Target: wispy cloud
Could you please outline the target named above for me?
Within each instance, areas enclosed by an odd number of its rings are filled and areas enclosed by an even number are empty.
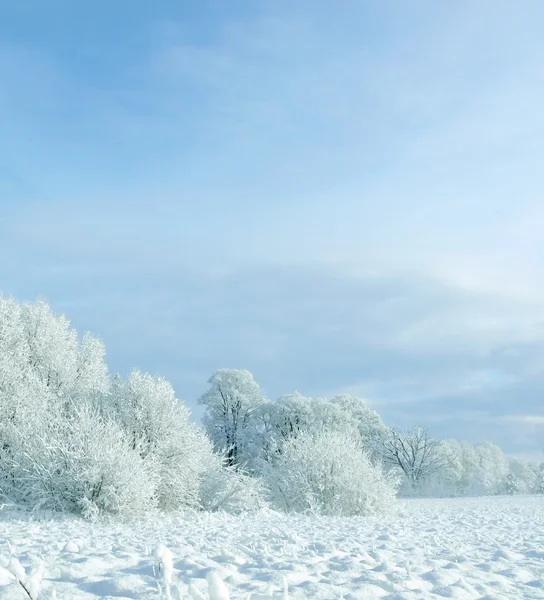
[[[541,428],[544,427],[544,415],[506,415],[497,417],[497,421],[506,423],[511,424],[519,424],[529,426],[531,427],[536,426]]]

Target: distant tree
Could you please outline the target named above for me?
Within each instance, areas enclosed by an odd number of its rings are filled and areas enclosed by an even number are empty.
[[[277,454],[282,452],[283,444],[303,433],[317,435],[324,431],[339,431],[349,435],[360,442],[368,453],[372,453],[372,440],[385,428],[377,412],[369,408],[364,400],[349,395],[338,395],[331,400],[320,397],[308,397],[296,392],[281,397],[275,402],[262,405],[256,413],[255,426],[259,428],[259,434],[261,453],[265,461],[269,461]]]
[[[209,378],[210,389],[198,400],[199,404],[206,406],[203,422],[216,448],[225,453],[228,466],[238,466],[244,459],[244,450],[247,445],[251,422],[258,407],[264,403],[265,399],[251,373],[247,370],[227,369],[219,369]]]
[[[503,493],[509,471],[509,464],[507,459],[500,447],[488,441],[477,443],[474,448],[477,457],[476,474],[476,494],[493,495]]]
[[[506,493],[513,494],[532,494],[539,475],[539,468],[537,463],[514,458],[510,458],[508,462],[509,464],[509,472],[506,477]]]
[[[324,398],[315,398],[304,396],[296,392],[280,397],[269,409],[270,416],[268,430],[269,437],[268,442],[277,451],[281,451],[282,446],[287,440],[295,438],[302,432],[316,434],[324,430],[334,428],[338,422],[339,410]]]
[[[341,410],[341,415],[339,420],[343,423],[345,422],[345,427],[354,430],[357,437],[368,452],[372,452],[376,440],[386,429],[386,428],[377,411],[370,408],[364,399],[346,394],[342,394],[334,397],[330,402]]]
[[[539,465],[539,467],[531,492],[537,494],[544,494],[544,463]]]
[[[426,428],[416,427],[408,431],[391,428],[384,430],[378,437],[376,441],[377,452],[381,457],[384,463],[391,466],[403,473],[410,485],[412,491],[418,490],[432,474],[440,468],[443,459],[440,451],[441,441],[431,438]]]

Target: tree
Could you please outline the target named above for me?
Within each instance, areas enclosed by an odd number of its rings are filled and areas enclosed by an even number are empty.
[[[49,450],[56,449],[60,453],[65,441],[70,442],[68,422],[77,407],[82,407],[93,398],[105,392],[109,384],[102,343],[88,334],[81,341],[65,316],[56,315],[44,301],[20,304],[16,300],[0,298],[0,484],[16,498],[23,499],[31,498],[37,489],[37,481],[30,476],[30,472],[48,472]],[[39,450],[39,439],[45,440],[43,452]],[[59,439],[59,435],[67,435],[67,440]]]
[[[116,376],[111,391],[105,402],[105,409],[113,412],[114,418],[122,427],[133,450],[156,476],[155,494],[157,505],[164,510],[176,509],[185,506],[197,507],[200,502],[200,487],[203,476],[215,463],[210,441],[202,430],[190,421],[190,411],[176,396],[172,385],[164,379],[134,370],[125,381]]]
[[[0,391],[2,398],[0,409],[0,426],[9,422],[13,424],[36,422],[52,411],[68,410],[70,403],[81,398],[105,392],[109,384],[108,372],[104,359],[104,347],[101,341],[86,334],[80,343],[76,332],[64,316],[55,314],[45,302],[19,304],[13,300],[0,297]]]
[[[337,425],[340,414],[338,407],[334,406],[325,398],[310,398],[297,392],[280,397],[270,408],[270,417],[268,427],[268,444],[279,453],[283,445],[287,441],[296,437],[303,432],[316,435],[324,430],[331,429]]]
[[[484,441],[479,443],[474,447],[478,461],[477,471],[478,475],[478,493],[488,495],[493,495],[502,493],[504,489],[507,476],[509,472],[509,464],[507,459],[500,447],[488,441]]]
[[[384,463],[402,472],[409,482],[412,491],[418,490],[434,471],[439,470],[442,457],[439,450],[441,442],[430,437],[427,428],[416,427],[408,431],[391,428],[384,430],[377,439],[377,452],[381,457]]]
[[[535,489],[540,470],[538,464],[533,462],[513,458],[509,458],[509,472],[506,477],[506,492],[510,494],[532,494]]]
[[[86,334],[81,341],[64,316],[55,315],[46,303],[22,304],[0,297],[0,492],[12,501],[25,503],[34,508],[45,507],[63,511],[76,511],[90,517],[102,512],[122,515],[142,513],[149,508],[174,509],[186,506],[197,508],[203,505],[202,490],[204,481],[221,480],[221,473],[209,439],[201,428],[190,422],[189,411],[176,397],[171,385],[165,380],[135,371],[124,381],[118,376],[111,383],[104,360],[104,348],[101,342]],[[232,490],[231,480],[224,479],[224,489]],[[239,477],[237,490],[243,481]]]
[[[537,472],[535,478],[532,489],[531,488],[531,493],[538,494],[544,494],[544,463],[540,464]]]
[[[226,453],[227,466],[239,466],[244,458],[244,449],[247,444],[247,439],[250,429],[250,423],[257,409],[265,400],[258,385],[249,371],[233,369],[219,369],[209,378],[210,389],[199,399],[198,403],[206,406],[206,411],[203,421],[216,449]]]
[[[386,429],[377,411],[370,408],[365,400],[357,397],[345,394],[334,396],[330,403],[339,408],[341,412],[338,421],[342,423],[341,427],[355,431],[357,437],[368,452],[372,453],[375,441]]]
[[[364,400],[349,395],[338,395],[331,400],[319,397],[308,397],[296,392],[280,397],[276,402],[263,404],[255,413],[253,425],[256,430],[253,439],[259,441],[259,448],[255,449],[267,463],[276,455],[282,452],[283,445],[289,440],[298,437],[302,432],[317,435],[324,431],[341,431],[359,440],[368,452],[372,453],[372,440],[385,428],[377,412],[370,409]]]

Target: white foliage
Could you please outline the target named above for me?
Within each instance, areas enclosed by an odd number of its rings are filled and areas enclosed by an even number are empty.
[[[71,512],[79,512],[90,519],[102,512],[106,512],[126,516],[143,511],[153,506],[154,480],[153,473],[148,471],[145,464],[129,446],[124,433],[116,423],[101,416],[95,408],[86,404],[77,407],[73,406],[71,415],[58,417],[52,416],[42,428],[31,431],[21,430],[18,442],[19,451],[12,456],[8,465],[13,477],[9,480],[11,496],[35,509],[42,508]]]
[[[365,400],[357,397],[346,394],[341,394],[333,397],[331,403],[340,409],[335,426],[340,430],[353,430],[364,447],[370,452],[373,448],[373,443],[377,437],[386,429],[377,411],[370,408]]]
[[[205,510],[214,512],[220,510],[234,514],[258,509],[263,506],[263,491],[260,479],[250,476],[239,469],[224,465],[221,457],[216,457],[215,463],[203,476],[200,489],[201,507]]]
[[[0,463],[0,489],[3,495],[32,507],[79,512],[91,518],[102,512],[131,516],[157,506],[164,510],[187,506],[199,507],[202,476],[216,463],[211,444],[202,430],[190,421],[189,412],[176,397],[170,383],[135,370],[125,382],[119,379],[109,382],[102,343],[86,334],[81,342],[65,317],[55,315],[44,301],[21,305],[13,300],[0,297]]]
[[[69,460],[75,456],[70,444],[83,443],[81,436],[77,438],[79,426],[74,423],[74,407],[88,403],[106,391],[108,384],[107,369],[103,360],[104,350],[102,343],[86,334],[81,343],[65,317],[55,315],[44,301],[20,305],[13,300],[0,297],[0,436],[2,443],[0,450],[0,481],[3,492],[14,500],[28,503],[33,507],[64,504],[67,479],[78,470]],[[102,433],[99,426],[95,435],[88,428],[85,434],[88,438]],[[55,490],[55,498],[46,498],[48,489]],[[69,439],[75,433],[76,437]]]
[[[544,493],[544,471],[535,464],[507,459],[498,447],[488,442],[476,444],[432,440],[421,427],[405,433],[384,426],[378,414],[359,398],[341,394],[331,400],[290,394],[273,403],[267,402],[249,371],[221,368],[210,377],[208,391],[198,401],[206,407],[204,421],[210,437],[190,420],[190,413],[166,380],[134,370],[127,379],[109,379],[102,342],[86,333],[81,340],[66,318],[55,314],[44,301],[22,304],[0,296],[0,491],[2,498],[32,507],[74,512],[93,518],[104,512],[129,518],[155,508],[170,510],[188,507],[237,513],[263,506],[262,480],[247,473],[264,476],[274,505],[285,510],[331,514],[366,514],[393,504],[394,486],[375,465],[379,446],[382,459],[405,473],[411,493],[431,495],[468,495],[510,493]]]
[[[496,445],[490,442],[481,442],[475,446],[478,458],[480,478],[482,487],[485,494],[498,494],[503,492],[507,475],[509,471],[509,467],[508,460],[500,448]]]
[[[270,491],[271,499],[278,508],[290,512],[309,512],[330,515],[364,515],[391,510],[395,500],[395,488],[382,471],[380,467],[372,464],[359,441],[337,431],[324,431],[316,435],[302,433],[297,437],[289,440],[284,444],[282,452],[268,469],[266,480]]]
[[[444,458],[440,462],[440,468],[435,471],[432,479],[424,491],[427,495],[436,496],[473,496],[503,494],[519,494],[538,493],[538,482],[541,471],[536,463],[507,458],[499,447],[489,442],[482,442],[474,446],[466,442],[461,443],[455,440],[446,440],[441,445],[441,452]]]
[[[219,369],[211,377],[208,382],[210,386],[209,390],[199,399],[198,403],[206,406],[206,412],[203,420],[209,435],[218,450],[225,453],[228,466],[237,466],[247,458],[243,455],[247,445],[251,421],[256,410],[265,400],[258,385],[249,371],[233,369]]]
[[[385,428],[377,412],[369,408],[364,400],[348,395],[339,395],[332,399],[307,397],[297,392],[279,398],[276,402],[263,404],[256,410],[252,425],[256,430],[252,437],[254,441],[253,459],[250,463],[254,471],[258,471],[263,467],[258,458],[265,462],[274,461],[274,456],[280,453],[285,442],[304,432],[315,436],[324,431],[340,431],[348,434],[362,444],[370,455],[373,450],[372,440]]]
[[[134,371],[124,383],[118,379],[114,382],[109,402],[113,411],[129,438],[132,448],[138,453],[149,469],[153,469],[157,477],[155,493],[159,508],[169,510],[185,506],[199,506],[200,481],[215,459],[210,442],[202,430],[190,421],[190,412],[176,397],[171,384],[164,379]]]

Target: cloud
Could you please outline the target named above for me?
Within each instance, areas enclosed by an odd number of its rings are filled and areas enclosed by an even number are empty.
[[[476,441],[486,437],[516,452],[530,451],[540,443],[539,431],[517,436],[513,432],[527,432],[527,415],[539,416],[544,388],[544,334],[541,310],[507,297],[493,296],[450,286],[430,277],[411,277],[385,271],[362,276],[318,267],[260,265],[213,273],[191,268],[180,261],[176,268],[142,264],[135,272],[133,263],[118,263],[109,269],[59,268],[27,275],[27,289],[39,289],[58,310],[66,311],[80,331],[90,329],[105,340],[112,369],[126,372],[135,365],[173,380],[179,395],[193,405],[213,369],[222,366],[249,368],[272,398],[296,389],[310,395],[330,395],[344,391],[367,397],[388,422],[404,426],[425,422],[439,435]]]
[[[181,396],[193,402],[213,368],[230,365],[251,368],[272,397],[296,388],[311,395],[346,390],[369,396],[388,421],[405,425],[426,419],[444,436],[490,437],[521,453],[540,443],[522,416],[540,417],[544,359],[541,170],[544,87],[540,68],[544,54],[539,26],[542,4],[522,12],[505,3],[400,6],[396,3],[342,4],[280,2],[211,14],[162,11],[153,18],[132,8],[123,27],[111,30],[109,13],[93,12],[91,29],[82,31],[75,13],[69,36],[11,35],[0,49],[0,124],[11,150],[0,159],[0,254],[15,258],[0,265],[4,290],[23,298],[45,295],[82,330],[91,329],[106,339],[113,369],[125,371],[135,364],[173,379]],[[83,40],[72,53],[65,50],[78,34]],[[40,31],[48,31],[46,15],[39,11]]]
[[[525,425],[531,427],[544,427],[544,415],[506,415],[497,417],[497,421],[506,423],[511,424],[518,424]]]

